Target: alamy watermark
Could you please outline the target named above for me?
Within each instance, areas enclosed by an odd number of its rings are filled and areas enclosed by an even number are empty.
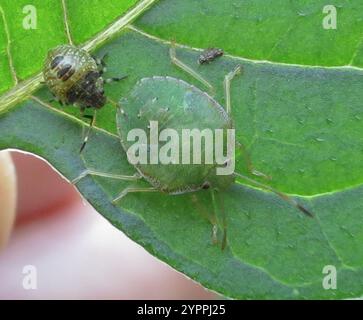
[[[35,6],[33,5],[27,5],[25,6],[24,6],[22,11],[25,15],[24,19],[23,17],[22,25],[25,30],[33,29],[37,29],[37,11]]]
[[[22,270],[22,274],[24,275],[22,281],[22,285],[25,290],[35,290],[38,288],[37,283],[37,268],[33,265],[25,265]]]
[[[326,275],[323,278],[322,285],[325,290],[333,290],[337,289],[337,271],[335,266],[333,265],[327,265],[323,267],[322,273]]]
[[[327,15],[323,18],[322,27],[327,30],[330,29],[337,29],[337,11],[335,6],[333,5],[325,5],[323,8],[323,13]]]
[[[169,128],[164,129],[159,132],[158,121],[150,121],[149,130],[148,134],[144,129],[135,128],[129,131],[127,137],[127,141],[136,143],[131,145],[127,151],[128,160],[132,165],[143,164],[215,164],[219,165],[216,169],[216,175],[229,175],[233,174],[235,167],[235,129],[216,129],[214,130],[206,128],[202,130],[196,129],[181,129],[181,137],[177,130]],[[164,144],[159,148],[159,142]]]

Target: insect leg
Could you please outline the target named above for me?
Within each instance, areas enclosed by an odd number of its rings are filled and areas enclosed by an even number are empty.
[[[222,197],[219,197],[222,202],[221,210],[222,212],[222,219],[223,235],[221,247],[222,251],[225,248],[227,239],[227,222],[223,204]],[[215,220],[217,220],[218,222],[217,215],[218,208],[216,199],[215,194],[218,190],[214,188],[210,188],[211,195],[214,212]]]
[[[226,113],[227,111],[228,115],[231,115],[231,91],[230,86],[231,82],[234,78],[236,76],[242,73],[242,66],[240,65],[238,65],[235,69],[226,75],[224,81],[224,87],[226,106]]]
[[[253,165],[252,162],[250,155],[245,146],[241,143],[237,141],[236,140],[236,145],[241,151],[245,159],[247,166],[248,171],[252,174],[257,176],[262,177],[268,180],[271,180],[271,176],[269,176],[261,172],[256,170]]]
[[[295,207],[306,215],[310,217],[314,217],[314,215],[306,208],[300,204],[294,199],[290,197],[286,194],[271,187],[267,185],[261,183],[250,178],[239,173],[234,172],[234,175],[241,178],[250,183],[265,190],[271,191],[277,195],[281,198]]]
[[[105,79],[104,82],[104,83],[108,83],[117,82],[122,80],[128,77],[128,75],[123,75],[125,76],[118,77],[114,77]]]
[[[131,176],[125,175],[121,175],[109,173],[106,173],[88,169],[83,172],[76,178],[72,180],[72,184],[76,184],[81,180],[87,176],[96,176],[103,177],[120,180],[131,181],[142,179],[142,177],[140,174],[136,173],[135,174]]]
[[[88,130],[83,142],[80,149],[80,153],[82,152],[85,147],[87,143],[92,129],[95,123],[96,119],[96,112],[95,110],[93,115],[81,115],[85,118],[91,119],[90,120],[90,122]]]
[[[173,63],[187,73],[205,85],[210,90],[212,95],[214,95],[214,89],[212,85],[198,73],[195,71],[190,67],[185,64],[176,57],[176,52],[175,45],[174,42],[170,48],[169,52],[172,63]]]
[[[198,200],[198,199],[195,194],[192,194],[191,197],[192,201],[195,205],[197,208],[199,213],[206,219],[211,223],[212,227],[212,242],[213,244],[217,244],[218,242],[217,231],[218,233],[218,223],[215,214],[211,215],[205,210],[204,206],[202,206]]]
[[[105,60],[108,55],[108,52],[104,53],[102,57],[99,58],[99,64],[103,66],[104,68],[106,65],[106,64]]]
[[[242,67],[241,65],[237,65],[234,70],[229,73],[225,76],[224,83],[224,87],[226,106],[226,112],[227,112],[230,117],[231,115],[232,110],[231,101],[231,83],[234,78],[238,75],[240,75],[242,71]],[[241,150],[245,158],[249,172],[257,176],[260,176],[270,180],[272,178],[254,169],[250,156],[245,147],[243,144],[237,141],[236,143],[237,147]]]
[[[227,218],[225,210],[224,201],[224,200],[223,196],[219,193],[219,198],[220,206],[222,214],[222,219],[223,235],[221,247],[222,250],[224,250],[226,246],[227,242]]]
[[[116,198],[112,200],[113,205],[124,197],[129,193],[144,192],[159,192],[159,190],[153,187],[146,187],[142,188],[134,187],[128,187],[121,191],[121,192]]]

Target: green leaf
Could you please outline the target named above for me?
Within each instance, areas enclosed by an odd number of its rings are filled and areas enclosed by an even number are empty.
[[[110,201],[130,183],[97,177],[88,177],[80,181],[77,186],[82,194],[103,216],[154,255],[212,290],[233,298],[340,298],[357,297],[363,294],[363,252],[360,248],[363,238],[362,204],[363,152],[362,69],[347,65],[362,30],[356,27],[349,38],[340,36],[340,11],[346,10],[342,17],[360,10],[358,1],[344,2],[338,9],[338,30],[323,30],[331,35],[322,40],[322,3],[285,5],[281,17],[264,2],[226,1],[159,0],[129,28],[109,28],[91,40],[85,26],[78,29],[85,31],[73,39],[87,40],[86,49],[92,49],[103,43],[94,53],[100,55],[107,52],[108,76],[128,74],[127,80],[106,86],[106,94],[114,101],[126,95],[140,78],[156,75],[167,75],[186,80],[204,90],[203,86],[170,64],[168,40],[174,38],[180,43],[188,45],[177,49],[179,58],[202,74],[216,89],[216,100],[224,104],[222,81],[224,76],[238,64],[242,64],[244,72],[232,85],[232,105],[238,139],[247,145],[255,167],[273,178],[269,184],[296,197],[315,213],[311,220],[272,194],[248,186],[241,180],[222,195],[228,218],[228,246],[224,251],[211,243],[211,226],[203,217],[188,194],[176,196],[158,194],[130,194],[116,207]],[[87,169],[129,175],[136,171],[128,163],[116,134],[115,109],[109,105],[100,110],[97,117],[97,125],[82,156],[78,153],[85,123],[79,120],[79,109],[72,107],[61,108],[48,102],[51,94],[44,87],[35,92],[41,77],[35,75],[0,97],[0,149],[14,148],[32,152],[46,159],[70,181]],[[191,47],[222,46],[228,54],[208,65],[198,66],[197,61],[200,51]],[[322,285],[326,265],[335,265],[337,272],[337,290],[325,290]],[[321,41],[332,45],[339,38],[341,45],[326,53],[326,60],[320,57]],[[209,193],[202,191],[196,194],[201,206],[212,211]],[[291,23],[296,17],[297,12],[301,13],[308,35]],[[243,157],[239,155],[236,171],[245,172]],[[69,17],[87,16],[88,7],[78,14],[68,13]],[[275,55],[265,55],[274,47]],[[20,101],[25,95],[32,95],[28,100]],[[270,62],[247,59],[270,59]],[[354,61],[362,58],[358,51]],[[268,31],[274,38],[264,35]]]
[[[229,53],[246,58],[305,65],[338,66],[349,65],[363,67],[363,43],[362,39],[363,25],[362,13],[363,9],[363,3],[358,1],[338,0],[333,2],[337,13],[337,30],[322,28],[323,19],[329,15],[322,10],[329,4],[325,0],[307,1],[264,0],[228,1],[219,4],[206,0],[195,1],[189,0],[182,1],[162,1],[151,11],[136,22],[137,26],[151,34],[167,39],[176,38],[178,42],[192,46],[202,48],[212,45],[221,47]]]

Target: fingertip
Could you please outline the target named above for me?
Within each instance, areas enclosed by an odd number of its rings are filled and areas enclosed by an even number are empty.
[[[8,240],[14,223],[16,208],[17,193],[16,176],[16,172],[11,157],[10,152],[6,151],[1,151],[0,154],[0,221],[0,250],[4,248]]]

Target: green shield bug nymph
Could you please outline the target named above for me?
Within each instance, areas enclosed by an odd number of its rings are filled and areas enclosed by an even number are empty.
[[[44,64],[43,75],[45,83],[56,98],[62,104],[71,105],[75,105],[80,108],[82,115],[86,108],[101,109],[106,103],[106,98],[104,92],[104,83],[108,82],[121,80],[121,78],[113,78],[104,80],[102,76],[104,69],[104,63],[103,59],[94,58],[88,52],[73,45],[61,45],[50,50]],[[91,128],[95,120],[95,114],[92,116],[84,116],[91,119]],[[81,152],[87,141],[89,133],[89,131],[81,147]]]
[[[241,73],[241,66],[234,67],[236,68],[225,76],[224,84],[226,107],[224,108],[207,93],[182,80],[166,76],[156,76],[140,79],[126,98],[121,98],[116,117],[119,138],[130,163],[135,167],[136,173],[130,176],[124,175],[105,173],[92,170],[86,170],[72,182],[76,183],[88,175],[98,176],[133,181],[144,179],[149,183],[149,187],[130,186],[121,191],[112,202],[115,203],[131,192],[161,192],[172,195],[198,191],[206,188],[211,194],[211,199],[214,204],[216,192],[226,190],[234,183],[237,176],[256,186],[273,192],[309,216],[313,216],[310,212],[289,196],[257,181],[233,171],[227,174],[218,174],[216,167],[222,165],[216,161],[210,162],[205,161],[199,164],[181,163],[171,162],[167,164],[153,161],[139,163],[130,161],[129,152],[132,147],[129,137],[130,132],[137,129],[146,134],[145,141],[140,143],[139,147],[145,147],[146,153],[150,156],[155,145],[152,141],[152,131],[155,127],[154,123],[158,124],[156,131],[160,133],[162,128],[171,128],[178,136],[182,130],[197,128],[200,132],[206,129],[217,130],[234,130],[234,123],[231,117],[231,101],[230,88],[232,80]],[[178,59],[173,45],[170,51],[171,62],[201,82],[212,91],[214,90],[210,83],[188,66]],[[215,213],[207,216],[213,227],[213,241],[217,241],[217,219]],[[223,217],[223,230],[222,249],[226,243],[226,221]],[[161,152],[166,143],[157,147],[157,152]],[[249,165],[250,172],[261,175],[256,171]],[[183,142],[176,147],[177,151],[182,149]],[[223,164],[227,166],[233,155]]]

